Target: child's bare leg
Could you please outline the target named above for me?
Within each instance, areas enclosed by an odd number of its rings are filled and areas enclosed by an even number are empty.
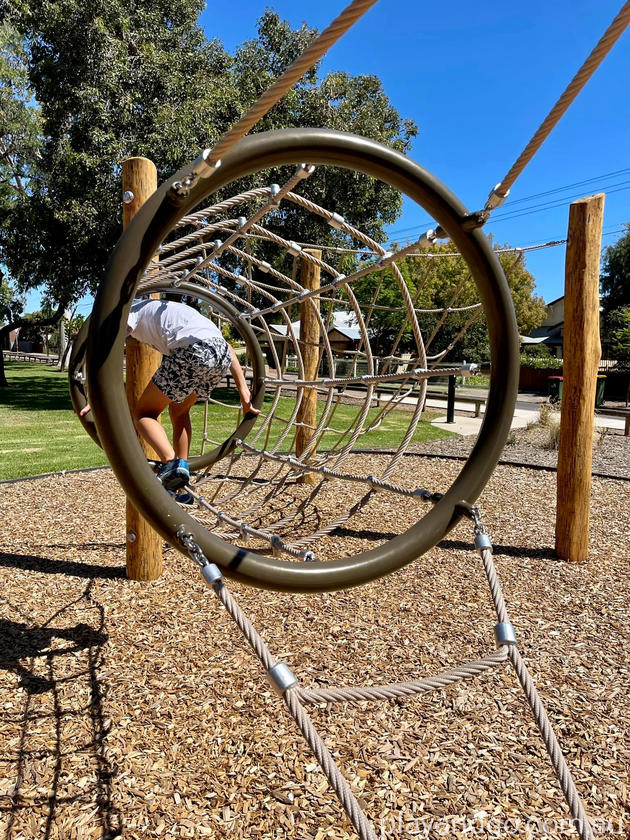
[[[175,459],[175,452],[169,441],[165,431],[158,418],[169,403],[168,399],[151,380],[145,389],[137,403],[134,412],[134,419],[138,430],[142,436],[156,452],[159,459],[166,462]]]
[[[179,458],[188,459],[192,434],[192,429],[190,417],[190,410],[197,400],[196,394],[192,394],[181,403],[169,403],[169,413],[173,428],[173,444],[175,457]]]

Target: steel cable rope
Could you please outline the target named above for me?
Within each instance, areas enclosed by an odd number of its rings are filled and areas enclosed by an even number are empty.
[[[516,199],[509,198],[501,206],[507,210],[517,204],[521,204],[527,202],[550,195],[571,190],[581,186],[585,186],[592,183],[596,183],[609,177],[615,177],[619,175],[624,175],[630,172],[630,168],[626,168],[573,183],[538,193],[533,194]],[[389,230],[390,242],[393,241],[391,237],[423,228],[431,224],[431,220],[427,219],[423,223],[403,228],[396,228],[390,231]],[[499,214],[492,219],[502,218],[503,214]],[[607,189],[606,185],[601,185],[602,190]],[[578,197],[583,194],[579,192]],[[565,201],[570,199],[564,198]]]
[[[434,690],[440,690],[455,682],[475,677],[500,665],[509,659],[529,703],[581,840],[593,840],[594,835],[573,779],[544,706],[518,648],[517,638],[509,617],[493,557],[492,545],[477,508],[468,506],[468,514],[474,525],[475,545],[483,566],[498,621],[494,628],[497,650],[483,658],[422,679],[390,684],[317,689],[303,688],[286,664],[276,660],[225,584],[221,571],[208,560],[192,536],[182,527],[178,534],[181,543],[198,567],[206,584],[215,594],[239,628],[265,669],[270,683],[284,701],[322,768],[332,788],[362,840],[376,840],[374,829],[352,793],[344,777],[302,705],[306,702],[317,703],[383,701],[412,696]]]
[[[630,23],[630,0],[627,0],[559,98],[510,169],[490,193],[481,215],[486,222],[493,210],[503,202],[516,180],[528,164],[611,49]]]

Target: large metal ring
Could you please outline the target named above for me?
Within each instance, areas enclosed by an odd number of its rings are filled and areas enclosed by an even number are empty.
[[[98,293],[90,320],[86,364],[93,414],[101,443],[123,488],[136,508],[171,545],[182,550],[176,532],[183,526],[200,546],[205,555],[227,575],[254,586],[293,591],[324,591],[358,585],[390,573],[409,563],[437,543],[459,518],[461,501],[474,502],[492,474],[510,429],[518,383],[518,334],[510,292],[499,262],[482,230],[464,230],[467,209],[439,180],[408,158],[369,139],[333,131],[314,129],[292,129],[258,134],[244,139],[227,155],[213,175],[194,186],[188,195],[177,195],[170,187],[189,173],[189,165],[165,182],[140,210],[117,245]],[[449,235],[464,258],[477,285],[487,319],[492,365],[491,382],[483,424],[474,448],[458,477],[434,507],[407,531],[379,547],[356,556],[306,563],[289,561],[254,553],[219,539],[186,513],[159,487],[138,442],[127,405],[121,374],[127,315],[138,284],[154,252],[176,222],[209,195],[234,180],[268,167],[303,163],[338,166],[357,170],[393,186],[423,207]]]

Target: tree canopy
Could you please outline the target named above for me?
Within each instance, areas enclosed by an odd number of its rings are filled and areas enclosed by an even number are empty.
[[[630,360],[630,224],[625,224],[625,234],[612,245],[603,250],[602,269],[600,278],[601,306],[603,317],[603,343],[608,357],[617,360],[626,368]]]
[[[444,256],[440,257],[407,257],[397,263],[417,310],[437,310],[452,306],[453,310],[444,320],[441,311],[418,312],[418,321],[425,340],[429,341],[435,329],[439,327],[439,332],[429,349],[429,354],[434,354],[457,342],[445,360],[480,362],[489,359],[489,350],[487,328],[482,308],[471,308],[479,302],[479,295],[462,256]],[[527,271],[522,253],[500,253],[499,257],[512,293],[519,332],[524,335],[541,324],[545,317],[546,309],[543,299],[535,294],[535,282],[533,276]],[[386,272],[383,278],[378,300],[391,310],[374,310],[369,325],[374,335],[373,342],[379,354],[385,353],[406,320],[401,293],[392,272]],[[356,295],[363,303],[368,303],[381,279],[381,274],[368,274],[353,287]],[[405,323],[401,345],[403,351],[412,345],[411,324]],[[452,254],[452,242],[431,247],[431,254]]]
[[[603,312],[606,315],[613,310],[630,305],[630,224],[625,224],[625,234],[612,245],[605,248],[603,252],[602,271],[600,278],[601,299]]]
[[[25,156],[28,178],[21,193],[14,191],[3,207],[0,259],[21,291],[41,287],[51,301],[67,303],[94,289],[120,232],[120,164],[127,156],[142,155],[152,158],[162,179],[217,140],[316,34],[305,26],[295,31],[270,10],[260,19],[257,39],[242,44],[231,57],[218,40],[208,40],[196,22],[203,5],[197,0],[12,0],[7,24],[18,37],[13,41],[16,52],[20,50],[22,87],[4,85],[3,91],[23,114],[31,113],[36,143]],[[255,130],[300,125],[341,127],[360,132],[400,148],[407,148],[417,129],[392,107],[377,78],[332,74],[321,80],[316,67],[274,108]],[[362,210],[365,223],[377,231],[397,216],[400,204],[397,195],[378,193],[345,174],[312,187],[319,197],[333,203],[341,193]],[[22,120],[22,135],[26,141],[26,120]]]

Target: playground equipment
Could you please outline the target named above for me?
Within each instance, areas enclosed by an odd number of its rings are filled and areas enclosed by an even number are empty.
[[[479,230],[465,231],[460,225],[467,212],[435,178],[399,154],[363,138],[319,130],[293,130],[247,137],[226,157],[211,182],[215,191],[263,166],[267,174],[288,163],[296,168],[280,186],[259,187],[208,207],[205,203],[206,181],[184,199],[173,202],[170,182],[164,185],[141,209],[128,230],[138,238],[127,248],[118,248],[90,320],[93,345],[99,360],[87,363],[90,397],[104,448],[135,506],[175,546],[182,524],[201,546],[205,554],[231,575],[248,583],[297,590],[340,588],[365,582],[407,564],[438,541],[459,516],[459,503],[476,500],[500,455],[513,412],[517,381],[518,341],[509,290],[496,256]],[[245,419],[225,441],[190,461],[199,478],[190,486],[199,498],[200,510],[190,517],[159,485],[140,448],[126,407],[121,372],[127,313],[133,294],[161,289],[206,301],[241,334],[252,360],[256,407],[263,408],[264,417],[253,432],[254,419]],[[414,303],[396,262],[419,247],[417,242],[390,254],[339,215],[323,209],[296,190],[330,165],[352,167],[394,185],[429,211],[461,251],[474,282],[463,289],[470,296],[463,302],[457,300],[459,277],[441,310],[424,311]],[[492,375],[484,422],[476,446],[453,486],[440,493],[395,484],[395,467],[412,439],[422,411],[427,378],[446,373],[466,374],[464,367],[437,367],[458,337],[485,315],[491,349]],[[356,516],[382,491],[399,495],[410,520],[408,532],[358,556],[334,558],[322,556],[327,536]],[[292,205],[375,251],[347,277],[327,259],[319,260],[300,245],[273,232],[274,215],[293,211]],[[365,433],[386,422],[396,408],[404,408],[405,427],[399,444],[379,475],[361,473],[354,456]],[[359,334],[359,351],[365,374],[333,375],[338,363],[328,336],[334,313],[349,314]],[[387,352],[376,358],[370,345],[369,325],[390,288],[394,282],[404,301],[405,312]],[[303,306],[311,307],[323,342],[322,374],[312,380],[304,377],[304,351],[289,313]],[[319,416],[304,451],[296,452],[297,422],[306,391],[321,392]],[[273,266],[285,253],[319,269],[324,277],[316,293]],[[247,243],[272,242],[281,254],[264,261],[247,251]],[[334,493],[338,500],[333,518],[323,519],[316,502],[320,493]],[[371,415],[370,405],[375,386],[392,385],[391,398]],[[367,276],[373,278],[374,291],[361,305],[352,288]],[[307,471],[320,479],[307,493],[295,489],[295,479]],[[360,402],[351,420],[341,420],[343,401],[358,393]],[[410,359],[404,360],[399,347],[404,327],[412,334]],[[237,541],[234,546],[201,525],[203,520]],[[279,359],[278,339],[287,339],[293,352]],[[286,356],[296,355],[296,376],[287,373]],[[264,344],[274,373],[266,373],[260,345]],[[434,326],[425,338],[419,324],[425,316]],[[329,310],[321,314],[312,302],[316,295]],[[294,511],[287,510],[286,493],[295,493]],[[278,313],[284,321],[275,328],[268,316]],[[157,213],[164,218],[158,231],[151,222]],[[262,401],[267,389],[272,401],[265,407]],[[417,523],[420,508],[431,507]],[[159,264],[151,263],[161,245]],[[177,238],[163,238],[173,228]],[[253,540],[259,551],[247,550]]]
[[[438,688],[510,660],[529,701],[581,838],[594,836],[539,697],[519,653],[492,559],[491,543],[474,504],[497,461],[509,429],[516,394],[517,336],[509,292],[500,264],[480,229],[629,22],[630,1],[622,10],[504,179],[492,190],[483,210],[470,214],[436,178],[406,158],[365,139],[311,128],[242,137],[371,2],[356,0],[219,143],[162,185],[140,210],[116,249],[97,297],[88,334],[80,339],[71,366],[75,405],[81,405],[81,379],[86,375],[99,439],[131,501],[171,544],[188,553],[246,636],[305,735],[361,837],[376,836],[305,713],[301,702],[387,698]],[[436,677],[391,686],[321,691],[302,690],[285,664],[276,662],[227,589],[223,574],[257,586],[309,591],[353,586],[396,570],[435,544],[463,516],[470,518],[497,614],[497,653]],[[157,482],[137,442],[127,407],[121,376],[127,314],[134,295],[157,292],[196,297],[228,321],[245,342],[252,364],[256,407],[262,407],[266,391],[272,399],[258,429],[254,418],[242,418],[228,437],[190,462],[198,477],[192,488],[208,527],[182,510]],[[403,456],[416,428],[428,380],[456,342],[433,343],[451,315],[464,316],[458,338],[480,317],[485,318],[491,351],[492,377],[484,421],[477,443],[459,476],[444,492],[395,484],[396,460]],[[390,254],[338,212],[321,207],[298,189],[324,167],[346,167],[397,190],[420,205],[435,219],[435,226],[410,245]],[[459,300],[463,288],[454,288],[443,308],[427,312],[411,297],[396,262],[427,248],[439,238],[449,238],[467,264],[476,289],[475,300]],[[365,509],[374,496],[383,492],[395,494],[399,519],[415,521],[408,529],[374,549],[330,560],[312,548]],[[338,251],[351,245],[358,260],[347,276],[316,243],[299,243],[261,223],[287,207],[308,212],[339,231]],[[379,477],[355,471],[356,441],[411,397],[413,404],[409,426]],[[414,337],[410,360],[402,357],[396,337],[388,351],[377,358],[370,347],[370,321],[383,305],[378,296],[392,277],[404,300],[404,323]],[[337,377],[335,356],[328,336],[331,319],[339,309],[350,314],[367,372]],[[360,488],[354,499],[339,495],[339,515],[322,524],[316,500],[336,483]],[[308,320],[324,347],[327,372],[314,372],[304,340]],[[357,416],[340,428],[334,422],[353,385],[362,387],[362,397]],[[278,355],[273,325],[276,316],[297,358],[297,376],[288,377],[286,352]],[[368,415],[374,386],[392,383],[392,396],[375,420]],[[360,304],[352,286],[375,276],[375,294]],[[316,391],[322,395],[320,416],[300,411]],[[290,265],[287,256],[303,262],[304,279],[274,266]],[[228,185],[254,177],[245,190],[229,197]],[[286,256],[271,261],[256,254],[266,253],[271,242]],[[428,314],[438,328],[425,335],[419,323]],[[298,478],[313,474],[319,477],[313,485],[298,486]],[[304,313],[298,337],[291,309]],[[294,404],[288,415],[281,398],[291,391]],[[425,516],[415,522],[421,503],[432,504]],[[324,273],[323,283],[312,282],[315,273]],[[463,365],[446,372],[466,374]],[[255,178],[264,169],[266,185]],[[206,205],[207,197],[218,194],[214,204]],[[305,532],[293,538],[299,524]],[[258,540],[253,551],[244,545]],[[207,527],[221,529],[222,538]]]

